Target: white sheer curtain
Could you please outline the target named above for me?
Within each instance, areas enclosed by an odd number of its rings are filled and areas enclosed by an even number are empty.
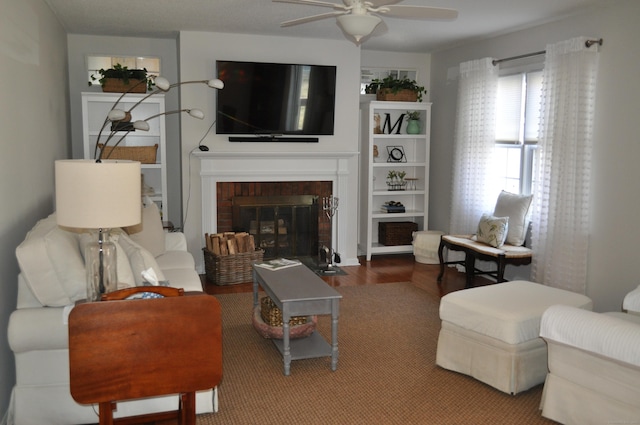
[[[495,129],[498,71],[498,67],[494,66],[490,57],[478,60],[461,63],[458,88],[458,101],[453,156],[453,172],[450,234],[468,234],[475,233],[481,214],[485,212],[492,212],[497,196],[492,187],[493,179],[492,166],[495,156]]]
[[[586,282],[589,229],[589,201],[595,94],[598,60],[597,47],[586,48],[586,38],[577,38],[547,46],[543,79],[543,87],[538,154],[534,186],[532,244],[534,251],[531,276],[534,281],[580,293],[585,293]]]

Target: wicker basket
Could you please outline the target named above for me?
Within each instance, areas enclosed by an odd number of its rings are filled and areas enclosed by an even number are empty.
[[[101,159],[122,159],[138,161],[144,164],[155,164],[158,146],[158,144],[151,146],[127,146],[123,147],[119,146],[114,147],[108,146],[104,147],[103,143],[98,145],[102,152]]]
[[[128,84],[124,84],[124,80],[117,78],[105,78],[104,85],[102,85],[102,91],[105,92],[130,93],[147,93],[147,84],[138,79],[129,79]]]
[[[380,243],[386,246],[411,245],[413,237],[413,232],[417,231],[418,227],[417,223],[411,222],[379,222],[378,229],[378,238]]]
[[[229,285],[253,281],[252,266],[254,262],[260,262],[263,260],[264,250],[260,249],[250,252],[221,256],[211,252],[207,248],[203,248],[206,276],[209,281],[217,285]]]
[[[261,299],[261,316],[264,322],[270,326],[274,326],[283,327],[283,318],[281,310],[277,307],[271,298],[266,296]],[[306,316],[292,316],[289,322],[290,326],[302,325],[307,323],[308,317]]]
[[[392,93],[391,89],[379,89],[376,95],[378,101],[396,101],[417,102],[417,92],[411,90],[405,89],[400,90],[396,93]]]

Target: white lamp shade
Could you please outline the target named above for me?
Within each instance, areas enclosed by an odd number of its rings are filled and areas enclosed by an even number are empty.
[[[150,127],[148,123],[144,120],[138,120],[133,123],[133,127],[138,130],[147,131],[149,131]]]
[[[156,87],[162,91],[166,91],[170,89],[170,83],[165,77],[159,76],[155,78],[154,82]]]
[[[56,160],[55,165],[56,211],[57,223],[62,226],[78,228],[97,229],[101,228],[106,229],[134,225],[141,222],[141,169],[140,162],[121,160],[104,160],[98,163],[93,160]]]
[[[209,87],[219,89],[223,89],[224,87],[224,82],[219,79],[211,79],[213,80],[209,80],[207,84]]]
[[[199,109],[194,108],[192,109],[187,110],[190,116],[199,119],[204,119],[204,112]]]
[[[122,110],[118,109],[112,109],[108,114],[108,119],[111,121],[118,121],[123,120],[126,116],[126,112]]]
[[[347,15],[343,15],[336,17],[339,23],[346,33],[354,37],[358,42],[363,37],[367,36],[372,33],[376,26],[381,22],[381,18],[372,15],[364,14],[349,14]]]

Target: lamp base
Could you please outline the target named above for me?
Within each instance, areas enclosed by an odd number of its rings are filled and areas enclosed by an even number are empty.
[[[86,297],[87,301],[99,301],[103,294],[117,290],[117,254],[115,244],[108,240],[109,232],[105,231],[99,230],[97,236],[97,242],[88,244],[85,249],[85,264],[87,276],[87,293]]]

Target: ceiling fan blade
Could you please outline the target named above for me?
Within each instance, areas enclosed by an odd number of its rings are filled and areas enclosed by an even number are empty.
[[[365,0],[369,3],[371,3],[372,7],[376,8],[378,7],[396,4],[404,0]]]
[[[375,12],[384,16],[396,18],[427,20],[453,20],[457,18],[458,14],[457,10],[453,9],[419,6],[393,5],[386,6],[383,6],[382,10]],[[384,10],[388,8],[388,12]]]
[[[325,7],[330,7],[336,9],[345,9],[345,6],[339,4],[327,2],[319,0],[271,0],[274,2],[301,4],[311,5]]]
[[[345,11],[335,11],[337,12],[332,12],[316,15],[310,16],[303,18],[296,19],[283,22],[279,25],[282,27],[285,27],[297,25],[324,19],[341,15],[349,13]]]

